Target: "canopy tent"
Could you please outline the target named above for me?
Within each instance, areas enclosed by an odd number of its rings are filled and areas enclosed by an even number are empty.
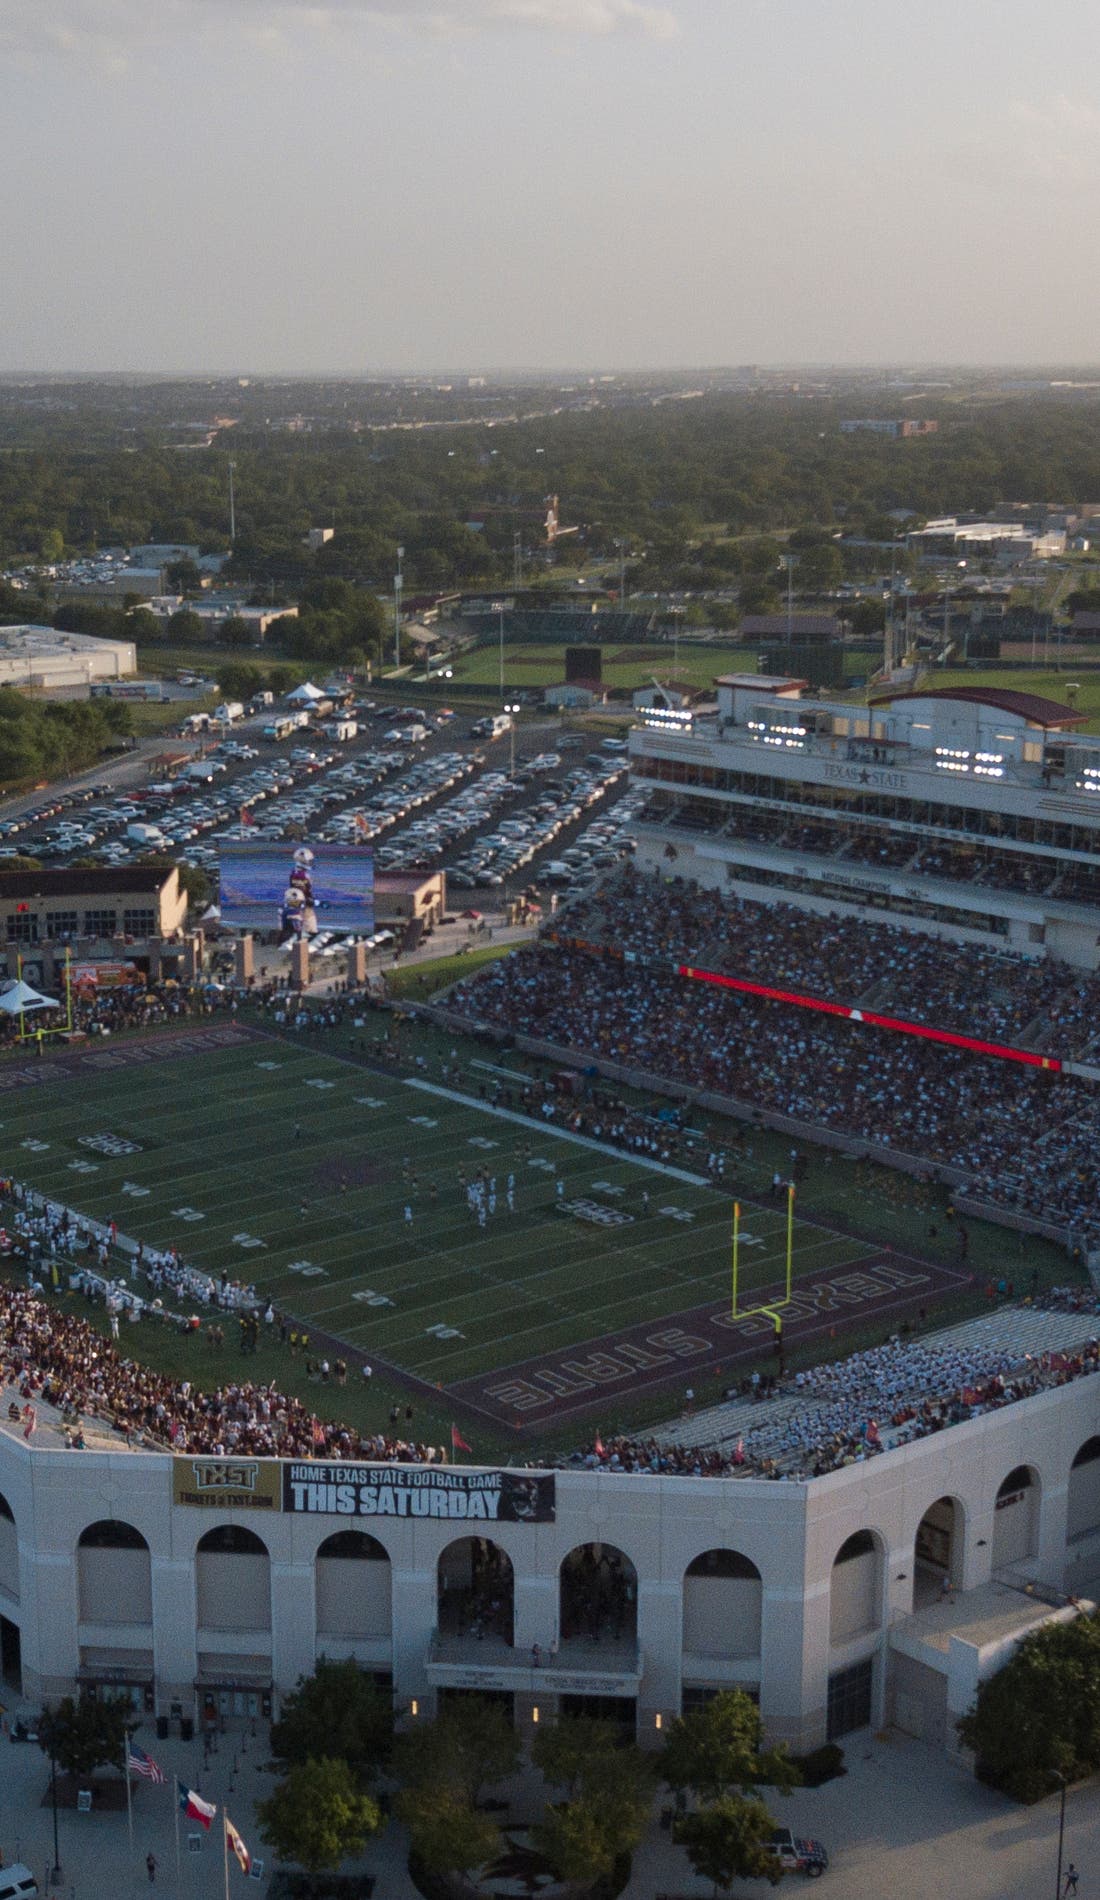
[[[34,990],[24,980],[20,979],[11,983],[0,992],[0,1012],[10,1016],[14,1016],[36,1010],[60,1007],[60,1003]]]
[[[288,704],[311,704],[324,698],[324,694],[310,682],[305,682],[285,695]]]

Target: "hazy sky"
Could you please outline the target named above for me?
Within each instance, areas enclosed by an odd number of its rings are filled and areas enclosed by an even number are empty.
[[[1100,357],[1096,312],[1100,283],[1100,14],[1056,0],[726,0],[294,0],[0,0],[0,368],[343,372],[495,366],[649,366],[789,361],[1094,361]]]

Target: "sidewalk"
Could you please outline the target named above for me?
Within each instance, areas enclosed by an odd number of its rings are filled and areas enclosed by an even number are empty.
[[[851,1738],[846,1750],[847,1775],[818,1789],[769,1800],[778,1822],[823,1841],[831,1857],[820,1891],[825,1900],[1028,1900],[1054,1893],[1059,1809],[1056,1796],[1031,1809],[1019,1807],[978,1784],[965,1768],[932,1749],[894,1733],[879,1741],[867,1733]],[[151,1850],[159,1863],[155,1888],[187,1900],[214,1900],[225,1892],[218,1820],[209,1835],[180,1816],[181,1882],[176,1884],[174,1781],[177,1777],[228,1812],[255,1857],[266,1862],[262,1881],[246,1880],[230,1856],[230,1892],[237,1900],[260,1899],[274,1863],[255,1826],[254,1803],[271,1791],[265,1724],[256,1737],[237,1731],[221,1737],[207,1767],[201,1742],[158,1741],[148,1721],[136,1738],[170,1778],[166,1787],[133,1781],[134,1843],[129,1849],[126,1814],[59,1813],[60,1900],[132,1900],[149,1890],[144,1858]],[[0,1845],[5,1863],[25,1860],[43,1887],[52,1856],[52,1812],[48,1800],[49,1764],[37,1746],[12,1744],[0,1737]],[[657,1893],[709,1900],[712,1885],[693,1876],[686,1855],[658,1825],[666,1797],[657,1797],[652,1828],[637,1854],[623,1900],[654,1900]],[[1080,1900],[1100,1897],[1100,1785],[1094,1782],[1069,1790],[1063,1863],[1075,1862],[1081,1873]],[[393,1821],[361,1859],[342,1869],[375,1874],[375,1900],[417,1900],[407,1869],[405,1832]],[[535,1810],[523,1797],[537,1776],[519,1776],[507,1789],[514,1817]],[[773,1891],[763,1882],[736,1882],[733,1895],[765,1895]],[[8,1702],[7,1719],[34,1713]]]

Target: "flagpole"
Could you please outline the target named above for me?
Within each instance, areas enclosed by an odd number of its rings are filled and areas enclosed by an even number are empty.
[[[229,1822],[227,1809],[223,1804],[222,1815],[223,1855],[224,1875],[224,1886],[225,1900],[229,1900],[229,1892],[228,1834]]]
[[[133,1824],[131,1784],[129,1764],[130,1758],[130,1744],[128,1735],[124,1747],[124,1767],[126,1786],[128,1823],[129,1847],[132,1854],[133,1848]]]
[[[177,1896],[182,1895],[182,1881],[179,1824],[179,1814],[180,1810],[179,1797],[180,1785],[177,1779],[175,1785],[174,1815],[175,1821],[175,1852]]]

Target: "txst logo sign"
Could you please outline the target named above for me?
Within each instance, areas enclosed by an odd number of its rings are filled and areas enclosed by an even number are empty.
[[[227,1463],[217,1460],[204,1460],[194,1462],[191,1467],[196,1488],[200,1491],[222,1491],[226,1489],[238,1489],[255,1493],[259,1469],[258,1463]]]
[[[177,1458],[173,1460],[173,1495],[175,1504],[210,1508],[231,1509],[248,1508],[266,1511],[281,1509],[281,1491],[278,1461],[214,1458]]]

